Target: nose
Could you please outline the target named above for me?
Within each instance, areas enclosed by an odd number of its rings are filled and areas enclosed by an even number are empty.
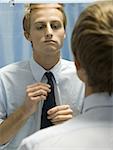
[[[53,31],[50,24],[48,22],[46,30],[46,37],[47,39],[51,39],[53,35]]]

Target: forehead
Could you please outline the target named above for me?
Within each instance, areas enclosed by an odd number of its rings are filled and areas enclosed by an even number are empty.
[[[31,20],[31,24],[33,22],[43,21],[42,22],[54,21],[52,20],[57,21],[63,22],[63,15],[61,11],[55,8],[44,6],[46,7],[40,8],[36,8],[31,11],[31,18],[30,16]]]

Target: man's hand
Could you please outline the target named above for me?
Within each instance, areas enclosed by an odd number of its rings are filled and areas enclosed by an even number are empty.
[[[72,118],[73,114],[73,112],[69,105],[62,105],[60,106],[56,106],[53,108],[49,109],[47,113],[48,113],[48,119],[50,119],[53,124],[58,124],[63,122]]]
[[[35,112],[37,108],[37,105],[40,101],[45,100],[46,100],[46,98],[48,94],[51,90],[50,89],[50,85],[49,85],[45,83],[38,83],[34,84],[27,86],[26,91],[26,97],[25,104],[24,104],[26,108],[27,112],[31,113],[31,114]]]

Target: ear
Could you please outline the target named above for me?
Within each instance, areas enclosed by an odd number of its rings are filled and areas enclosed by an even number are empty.
[[[66,32],[64,32],[64,40],[66,37]]]
[[[31,42],[31,38],[29,33],[25,31],[24,30],[24,35],[27,40]]]
[[[85,83],[89,83],[88,82],[87,74],[84,68],[81,68],[78,70],[77,71],[78,76],[80,79],[81,80]]]
[[[77,60],[75,60],[75,65],[77,70],[81,69],[80,68],[80,62]]]
[[[84,68],[81,66],[79,61],[77,60],[75,60],[76,70],[77,68],[77,74],[80,80],[84,81],[83,82],[87,83],[87,74]]]

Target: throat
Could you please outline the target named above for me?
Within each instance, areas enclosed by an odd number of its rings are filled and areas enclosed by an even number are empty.
[[[34,56],[33,57],[36,63],[43,67],[45,70],[49,70],[53,68],[58,62],[60,60],[60,56],[54,57],[50,56],[52,57],[41,57],[43,56],[38,57],[40,56],[36,57],[36,55]]]

